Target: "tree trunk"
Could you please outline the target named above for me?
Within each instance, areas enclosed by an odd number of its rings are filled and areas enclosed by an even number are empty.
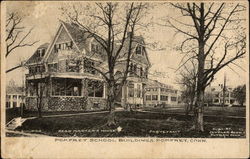
[[[110,112],[108,116],[108,120],[107,125],[110,126],[114,126],[116,125],[115,114],[115,104],[114,106],[115,98],[115,86],[114,82],[110,82],[108,85],[107,90],[108,88],[108,96],[107,103],[109,112]]]
[[[200,24],[199,31],[200,33],[198,43],[199,48],[198,51],[198,74],[197,85],[197,89],[196,93],[197,93],[196,103],[195,116],[196,114],[195,129],[198,131],[204,131],[203,115],[204,103],[204,93],[205,89],[204,76],[204,69],[206,57],[205,54],[205,40],[204,42],[205,29],[204,24],[205,26],[204,9],[204,3],[201,3],[200,6],[200,21],[199,19]]]
[[[195,129],[198,131],[202,131],[203,133],[204,129],[203,115],[204,111],[204,90],[201,90],[201,92],[199,92],[199,96],[197,93],[197,101],[196,116]]]
[[[42,115],[41,108],[38,108],[38,117],[41,118],[42,118]]]

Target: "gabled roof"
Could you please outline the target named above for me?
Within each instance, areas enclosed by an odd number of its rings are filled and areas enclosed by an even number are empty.
[[[15,86],[7,86],[6,88],[6,92],[7,96],[9,94],[22,94],[24,92],[24,88]]]
[[[46,51],[49,45],[49,43],[45,43],[41,45],[40,45],[32,56],[28,59],[26,63],[27,65],[34,64],[41,62],[44,58],[45,57],[40,57],[37,51],[39,49],[40,49],[44,48]]]
[[[131,56],[131,60],[134,60],[144,64],[148,64],[150,66],[151,64],[148,58],[148,55],[145,48],[144,52],[145,50],[145,54],[144,56],[140,55],[137,55],[135,52],[135,50],[138,45],[143,45],[141,46],[145,45],[144,38],[141,36],[134,36],[134,40],[133,38],[131,49],[132,49]],[[119,60],[125,60],[127,57],[129,46],[129,42],[130,42],[128,38],[127,38],[124,43],[124,45],[121,51],[119,56],[118,57]],[[115,49],[117,50],[119,46],[117,45]]]
[[[207,88],[207,92],[223,92],[223,86],[221,85],[217,85],[219,86],[211,86]],[[226,91],[233,91],[233,88],[230,86],[226,86]]]
[[[82,29],[78,26],[75,24],[71,23],[67,23],[63,21],[59,21],[61,22],[61,24],[54,38],[53,42],[52,42],[49,47],[48,43],[44,44],[44,46],[42,45],[39,47],[46,47],[46,51],[45,58],[43,59],[51,61],[59,56],[55,52],[51,57],[52,47],[56,40],[56,37],[58,37],[62,28],[64,28],[69,35],[75,45],[80,52],[81,53],[84,51],[87,58],[93,58],[103,60],[105,60],[107,55],[105,54],[92,53],[88,46],[90,41],[89,38],[93,38],[90,33]],[[144,58],[144,56],[139,56],[134,53],[136,51],[134,51],[138,44],[144,45],[144,40],[142,36],[134,36],[134,38],[132,44],[132,50],[131,59],[135,60],[142,63],[151,65],[149,61],[148,56],[146,50],[145,51],[146,54]],[[118,57],[121,60],[126,59],[128,51],[129,45],[129,38],[125,39],[124,45]],[[43,58],[38,57],[36,53],[34,53],[32,57],[27,61],[27,64],[40,62]],[[118,50],[119,46],[118,44],[114,46],[114,53]],[[52,58],[53,59],[48,59],[48,58]]]
[[[86,31],[83,31],[85,30],[79,28],[77,25],[72,23],[72,24],[67,23],[62,21],[61,23],[63,24],[69,33],[72,38],[79,49],[81,51],[83,51],[84,48],[86,48],[86,42],[87,38],[91,35]]]
[[[156,80],[153,80],[149,79],[148,78],[146,87],[149,88],[163,88],[172,89],[174,88],[170,85],[165,84],[160,82]]]

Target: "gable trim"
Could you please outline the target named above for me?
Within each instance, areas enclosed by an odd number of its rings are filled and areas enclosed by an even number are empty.
[[[52,42],[47,50],[45,57],[45,61],[47,61],[49,56],[51,53],[52,46],[54,45],[60,34],[62,29],[62,25],[61,23],[54,37]]]
[[[66,31],[73,42],[77,48],[80,53],[81,53],[80,49],[79,48],[76,44],[73,38],[69,32],[67,28],[62,21],[61,23]]]

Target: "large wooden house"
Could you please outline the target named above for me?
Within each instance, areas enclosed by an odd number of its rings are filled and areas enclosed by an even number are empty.
[[[39,99],[41,99],[43,104],[42,109],[46,111],[73,111],[99,109],[105,109],[107,100],[107,91],[105,81],[101,74],[96,71],[93,67],[102,65],[104,70],[107,65],[105,53],[102,48],[89,33],[72,24],[61,22],[53,41],[49,44],[42,44],[28,60],[26,64],[29,68],[29,72],[26,76],[26,85],[27,89],[26,94],[26,109],[35,110]],[[128,76],[127,81],[120,92],[116,97],[116,104],[124,106],[133,105],[144,105],[143,91],[147,81],[150,64],[146,50],[144,46],[144,41],[142,36],[136,36],[132,44],[132,50],[130,65],[130,72]],[[125,71],[125,61],[128,45],[128,40],[126,40],[122,53],[119,59],[119,65],[115,68],[116,73]]]
[[[163,107],[173,107],[178,106],[178,91],[173,86],[162,83],[156,80],[148,80],[145,91],[145,97],[146,103],[145,101],[145,106],[150,107],[158,107],[156,106]]]

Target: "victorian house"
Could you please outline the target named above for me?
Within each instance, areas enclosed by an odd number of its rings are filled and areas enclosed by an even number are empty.
[[[26,76],[26,108],[31,110],[36,108],[39,99],[42,103],[42,109],[46,111],[71,111],[99,109],[106,109],[107,93],[106,84],[104,79],[100,73],[93,69],[95,66],[102,67],[103,70],[107,69],[106,54],[99,43],[87,32],[72,24],[61,22],[53,41],[49,44],[47,43],[40,46],[36,51],[28,60],[25,64],[29,67],[29,72]],[[130,69],[126,84],[122,88],[120,92],[116,97],[116,104],[121,106],[136,105],[143,105],[145,101],[143,97],[143,91],[145,88],[147,80],[148,69],[150,68],[150,64],[146,50],[144,46],[144,41],[142,36],[136,36],[132,44],[132,53],[129,67]],[[119,58],[119,64],[115,69],[116,73],[123,72],[125,68],[125,58],[128,51],[128,40],[126,40],[121,56]]]

